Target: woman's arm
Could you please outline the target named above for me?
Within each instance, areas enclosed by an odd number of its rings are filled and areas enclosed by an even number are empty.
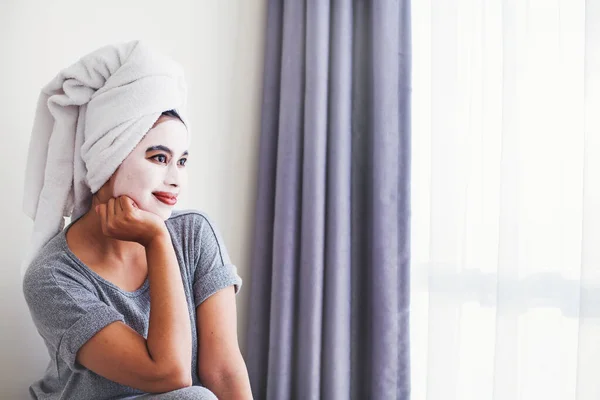
[[[171,391],[191,385],[191,327],[179,269],[168,233],[157,237],[146,246],[150,287],[150,296],[151,308],[147,340],[121,321],[112,323],[101,330],[82,346],[77,353],[77,360],[81,365],[110,380],[150,393]]]
[[[191,374],[192,346],[190,317],[183,287],[181,274],[169,233],[165,227],[164,233],[155,237],[155,239],[146,246],[146,253],[150,286],[150,310],[148,334],[147,339],[148,353],[155,362],[166,365],[172,365],[182,378],[182,382],[186,387],[192,384]]]
[[[196,310],[197,314],[198,348],[198,374],[203,385],[212,391],[220,400],[235,399],[252,399],[248,373],[238,345],[236,315],[236,308],[234,288],[230,286],[217,292],[199,305]]]
[[[83,345],[77,353],[77,361],[85,367],[110,380],[148,392],[162,392],[174,390],[191,385],[191,325],[179,267],[168,230],[162,221],[146,222],[147,227],[158,227],[147,234],[139,231],[143,225],[143,218],[152,218],[133,209],[130,203],[123,202],[123,208],[118,208],[111,198],[107,207],[103,207],[99,210],[103,220],[103,231],[111,236],[124,240],[135,240],[140,242],[145,248],[150,286],[150,314],[147,340],[122,322],[115,322],[105,327]]]

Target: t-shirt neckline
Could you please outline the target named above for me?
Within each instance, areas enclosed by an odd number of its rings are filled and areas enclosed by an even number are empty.
[[[66,238],[66,233],[68,230],[79,218],[69,223],[66,228],[61,231],[60,236],[60,242],[61,246],[68,256],[96,280],[112,289],[117,291],[126,296],[131,297],[136,297],[144,293],[149,287],[149,278],[147,276],[143,284],[137,289],[133,291],[127,291],[102,277],[88,266],[72,252],[68,245]]]

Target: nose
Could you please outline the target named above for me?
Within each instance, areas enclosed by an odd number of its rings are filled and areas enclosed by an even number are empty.
[[[165,177],[165,184],[166,184],[173,187],[178,187],[181,185],[182,181],[181,172],[177,165],[173,163],[170,163],[167,167],[167,169]]]

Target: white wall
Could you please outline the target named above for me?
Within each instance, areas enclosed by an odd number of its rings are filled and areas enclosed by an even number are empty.
[[[249,280],[249,265],[256,175],[266,12],[265,0],[107,0],[92,2],[73,0],[0,0],[0,125],[1,181],[0,206],[0,252],[2,259],[0,270],[0,399],[26,399],[28,385],[42,375],[48,360],[47,351],[31,320],[22,295],[19,267],[33,224],[21,211],[22,192],[28,142],[39,89],[60,70],[87,53],[105,44],[139,38],[145,39],[180,62],[184,66],[189,86],[189,110],[195,134],[190,151],[190,188],[180,208],[197,208],[207,212],[223,233],[229,252],[247,286],[238,297],[240,340],[244,346]]]

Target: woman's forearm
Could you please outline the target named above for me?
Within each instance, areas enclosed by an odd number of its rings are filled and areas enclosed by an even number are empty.
[[[183,384],[191,383],[191,375],[192,343],[190,319],[180,271],[169,233],[165,227],[164,232],[153,239],[145,248],[148,267],[148,275],[150,286],[150,311],[147,343],[149,354],[156,363],[181,377]]]

